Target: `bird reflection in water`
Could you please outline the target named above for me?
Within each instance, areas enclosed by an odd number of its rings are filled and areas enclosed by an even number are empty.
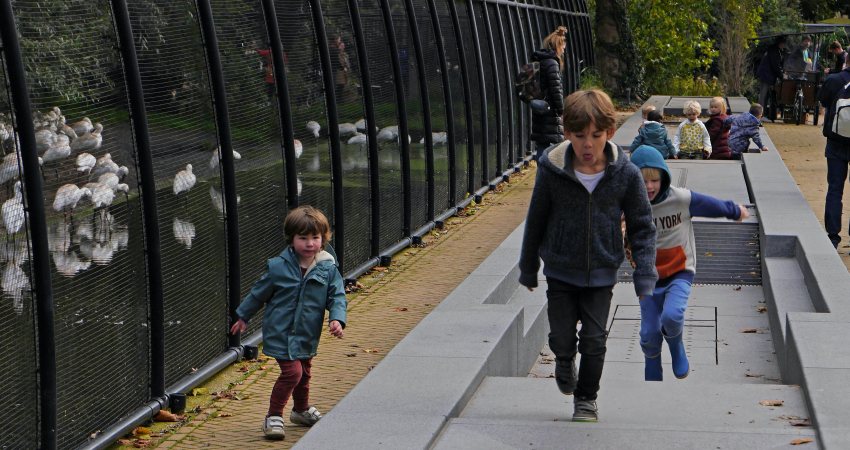
[[[191,249],[193,240],[196,236],[196,230],[194,224],[187,220],[183,220],[176,217],[173,220],[173,234],[178,243],[184,245],[187,249]]]
[[[13,309],[18,316],[23,313],[23,302],[24,296],[29,294],[31,286],[29,276],[22,267],[25,262],[29,260],[29,252],[26,240],[16,240],[18,241],[0,243],[0,258],[3,262],[3,270],[0,282],[4,295],[12,300]]]
[[[116,222],[112,214],[105,210],[100,214],[73,220],[71,223],[51,223],[48,227],[48,239],[49,247],[56,270],[62,276],[71,278],[82,272],[91,268],[92,264],[102,266],[109,264],[114,258],[115,254],[128,248],[129,238],[128,226]]]

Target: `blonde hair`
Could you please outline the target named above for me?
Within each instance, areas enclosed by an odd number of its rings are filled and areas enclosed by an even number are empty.
[[[565,98],[563,120],[565,130],[571,132],[579,132],[584,130],[592,123],[596,124],[597,129],[605,131],[614,129],[616,122],[616,114],[613,103],[608,95],[600,90],[577,90]]]
[[[287,244],[291,245],[296,235],[311,235],[318,234],[322,236],[322,249],[332,237],[332,235],[327,217],[319,210],[309,205],[304,205],[293,209],[287,215],[284,220],[284,231]]]
[[[655,105],[647,105],[642,108],[642,116],[645,121],[648,117],[649,113],[656,110],[657,109]]]
[[[711,98],[709,105],[711,106],[715,106],[715,105],[720,107],[720,113],[725,115],[727,111],[725,99],[722,97],[717,96],[719,97],[715,97]]]
[[[683,113],[686,115],[696,113],[694,114],[700,115],[702,111],[702,108],[699,102],[692,100],[685,102],[683,109]]]
[[[644,180],[654,181],[657,180],[661,180],[661,170],[657,168],[651,167],[644,167],[640,169],[642,176]]]
[[[555,31],[554,31],[544,38],[542,45],[544,47],[554,51],[559,61],[560,70],[563,71],[564,69],[563,57],[566,45],[566,36],[568,31],[566,27],[562,26],[558,26]]]

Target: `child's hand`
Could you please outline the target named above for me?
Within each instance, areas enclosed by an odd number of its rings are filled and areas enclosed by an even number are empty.
[[[738,205],[740,210],[740,216],[738,220],[736,221],[741,222],[749,217],[750,215],[746,206],[742,205]]]
[[[235,335],[239,333],[241,333],[247,330],[247,323],[243,320],[240,318],[233,324],[230,330],[231,334]]]
[[[769,150],[768,147],[764,146],[765,147],[762,147],[761,151],[764,152],[768,151]]]
[[[341,325],[339,321],[335,320],[330,321],[328,329],[329,329],[330,334],[338,338],[343,338],[344,333]]]

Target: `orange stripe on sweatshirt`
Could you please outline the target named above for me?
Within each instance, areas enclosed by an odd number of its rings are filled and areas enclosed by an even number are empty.
[[[679,246],[666,249],[657,249],[656,262],[656,266],[658,273],[659,279],[664,279],[674,274],[684,270],[686,267],[687,258],[683,247]]]

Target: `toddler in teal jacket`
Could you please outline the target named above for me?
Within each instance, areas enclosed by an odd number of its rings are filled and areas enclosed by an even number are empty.
[[[312,359],[316,354],[326,309],[329,313],[328,328],[331,335],[341,338],[345,327],[347,303],[343,279],[337,267],[333,251],[327,243],[331,236],[328,220],[319,210],[309,206],[301,206],[291,211],[284,220],[284,229],[289,245],[277,256],[268,260],[266,273],[257,281],[236,311],[238,319],[231,328],[233,335],[247,330],[247,322],[261,307],[265,306],[263,325],[264,353],[276,359],[281,371],[272,391],[268,413],[262,428],[268,439],[284,439],[283,410],[291,395],[294,401],[290,422],[310,427],[322,417],[318,410],[309,404],[309,385]]]

